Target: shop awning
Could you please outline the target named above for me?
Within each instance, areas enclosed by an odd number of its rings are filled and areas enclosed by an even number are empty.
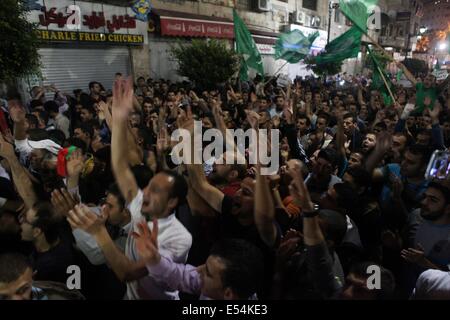
[[[158,18],[160,26],[160,31],[162,36],[200,37],[219,38],[234,39],[234,26],[232,20],[225,18],[193,14],[181,12],[158,9],[153,9],[150,15],[156,15]],[[276,33],[249,29],[256,43],[260,44],[271,45],[275,44],[278,34]]]
[[[170,36],[197,37],[223,38],[234,39],[234,34],[233,24],[230,20],[223,18],[198,15],[172,11],[155,9],[151,12],[159,16],[161,35]]]

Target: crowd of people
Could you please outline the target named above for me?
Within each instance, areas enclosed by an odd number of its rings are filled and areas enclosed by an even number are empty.
[[[134,81],[117,74],[113,87],[107,90],[98,82],[89,82],[89,92],[77,90],[70,94],[59,91],[57,86],[32,88],[30,103],[23,103],[15,95],[2,100],[0,150],[0,299],[183,299],[290,299],[450,299],[450,184],[445,180],[425,180],[425,172],[433,150],[445,150],[450,145],[450,92],[447,80],[438,82],[432,74],[416,77],[400,64],[412,86],[406,89],[399,84],[394,87],[395,103],[388,103],[378,91],[371,90],[369,78],[353,77],[344,88],[337,82],[311,78],[298,78],[284,88],[277,84],[277,79],[256,77],[253,81],[199,88],[191,83],[139,78]],[[247,152],[238,156],[247,157],[247,163],[216,162],[234,157],[227,148],[202,164],[186,163],[177,165],[173,162],[171,133],[182,128],[193,134],[195,120],[202,122],[203,130],[215,128],[227,136],[227,129],[279,129],[281,141],[269,141],[279,145],[279,169],[273,176],[261,175],[262,163],[249,164]],[[79,269],[80,283],[75,289],[68,286],[71,265]]]

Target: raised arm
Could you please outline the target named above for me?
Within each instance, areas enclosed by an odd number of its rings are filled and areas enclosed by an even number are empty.
[[[20,141],[25,140],[27,136],[25,127],[26,115],[25,110],[16,103],[13,104],[9,106],[9,110],[10,116],[14,123],[14,139]]]
[[[190,164],[186,164],[186,167],[190,181],[195,191],[215,210],[220,213],[222,212],[222,203],[224,196],[222,192],[210,184],[207,180],[201,164],[194,164],[194,153],[195,151],[193,134],[194,132],[194,123],[192,118],[192,114],[189,108],[185,119],[184,115],[177,120],[178,127],[189,131],[191,136],[191,148],[192,152],[191,155]]]
[[[13,145],[5,141],[2,134],[0,134],[0,155],[8,161],[11,171],[12,175],[17,191],[23,200],[27,208],[29,209],[33,207],[37,201],[37,196],[33,190],[33,186],[31,181],[27,173],[25,168],[21,165],[15,154]]]
[[[130,260],[117,246],[111,238],[106,229],[105,223],[107,216],[103,214],[99,216],[92,212],[85,205],[77,205],[70,211],[67,219],[73,229],[80,229],[88,233],[94,237],[98,245],[102,251],[108,263],[117,276],[122,281],[131,281],[139,279],[147,275],[148,273],[145,267],[145,262],[141,261],[135,262]]]
[[[120,79],[115,81],[114,86],[113,98],[112,117],[113,130],[112,131],[111,147],[112,169],[117,183],[122,194],[128,203],[135,198],[138,192],[138,187],[136,181],[128,164],[127,157],[128,152],[127,143],[127,121],[129,112],[133,109],[133,85],[131,79],[125,81]]]
[[[258,167],[256,177],[256,184],[254,202],[254,211],[255,223],[261,238],[267,246],[272,247],[274,246],[276,240],[277,230],[275,224],[275,210],[274,203],[266,177],[262,176],[260,172],[260,168]]]

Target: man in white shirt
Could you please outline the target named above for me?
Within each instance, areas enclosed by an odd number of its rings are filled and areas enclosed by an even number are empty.
[[[173,172],[167,171],[160,172],[154,176],[144,190],[139,189],[135,179],[127,161],[127,139],[126,135],[128,115],[132,109],[133,99],[133,85],[131,79],[126,82],[117,79],[114,86],[113,109],[113,125],[111,149],[112,157],[112,166],[116,181],[122,194],[129,205],[128,208],[131,214],[131,230],[137,233],[137,224],[144,220],[157,220],[160,227],[157,233],[160,249],[176,263],[185,263],[192,243],[192,236],[175,216],[175,211],[186,200],[187,192],[187,184],[183,177]],[[127,282],[127,299],[178,299],[177,292],[169,289],[166,285],[149,275],[144,263],[138,256],[134,238],[129,233],[124,255],[118,248],[109,235],[104,224],[106,217],[103,215],[99,217],[84,206],[77,206],[69,214],[68,220],[73,228],[79,228],[94,236],[108,263],[120,280]],[[149,226],[153,226],[153,222],[149,222]]]

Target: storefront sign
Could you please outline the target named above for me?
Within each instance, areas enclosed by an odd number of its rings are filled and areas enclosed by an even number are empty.
[[[38,37],[41,41],[48,42],[67,42],[90,43],[102,43],[113,44],[136,45],[140,45],[144,43],[144,39],[143,35],[119,34],[89,33],[91,32],[63,31],[41,30],[36,30]]]
[[[269,55],[274,55],[275,53],[275,49],[274,51],[273,45],[262,44],[256,43],[256,47],[257,47],[259,52],[262,54]]]
[[[161,35],[177,36],[198,37],[225,38],[231,39],[234,38],[234,31],[232,23],[212,22],[205,21],[199,20],[194,20],[177,18],[167,17],[161,17]]]
[[[109,19],[105,19],[104,12],[92,12],[89,14],[84,14],[82,24],[90,29],[97,29],[106,26],[109,32],[113,32],[119,30],[123,28],[130,29],[136,29],[136,22],[135,18],[128,15],[114,15]],[[39,15],[39,21],[41,26],[47,27],[52,24],[56,24],[60,29],[66,26],[68,19],[77,13],[76,11],[72,11],[72,12],[66,15],[61,12],[57,12],[57,8],[52,8],[42,7],[41,10],[44,13]]]
[[[69,32],[89,33],[93,32],[107,36],[111,34],[123,35],[124,34],[143,36],[144,44],[148,42],[147,31],[148,26],[147,23],[136,18],[137,14],[132,9],[150,9],[144,6],[151,0],[146,0],[139,4],[135,0],[134,4],[139,8],[127,6],[116,6],[107,4],[91,2],[71,0],[36,0],[31,8],[34,8],[27,13],[27,20],[36,24],[39,30],[56,31]],[[129,43],[140,43],[135,41],[121,41],[112,41],[118,43],[126,42]],[[78,38],[78,41],[83,41],[83,39]],[[52,41],[61,41],[57,40],[52,39]]]

